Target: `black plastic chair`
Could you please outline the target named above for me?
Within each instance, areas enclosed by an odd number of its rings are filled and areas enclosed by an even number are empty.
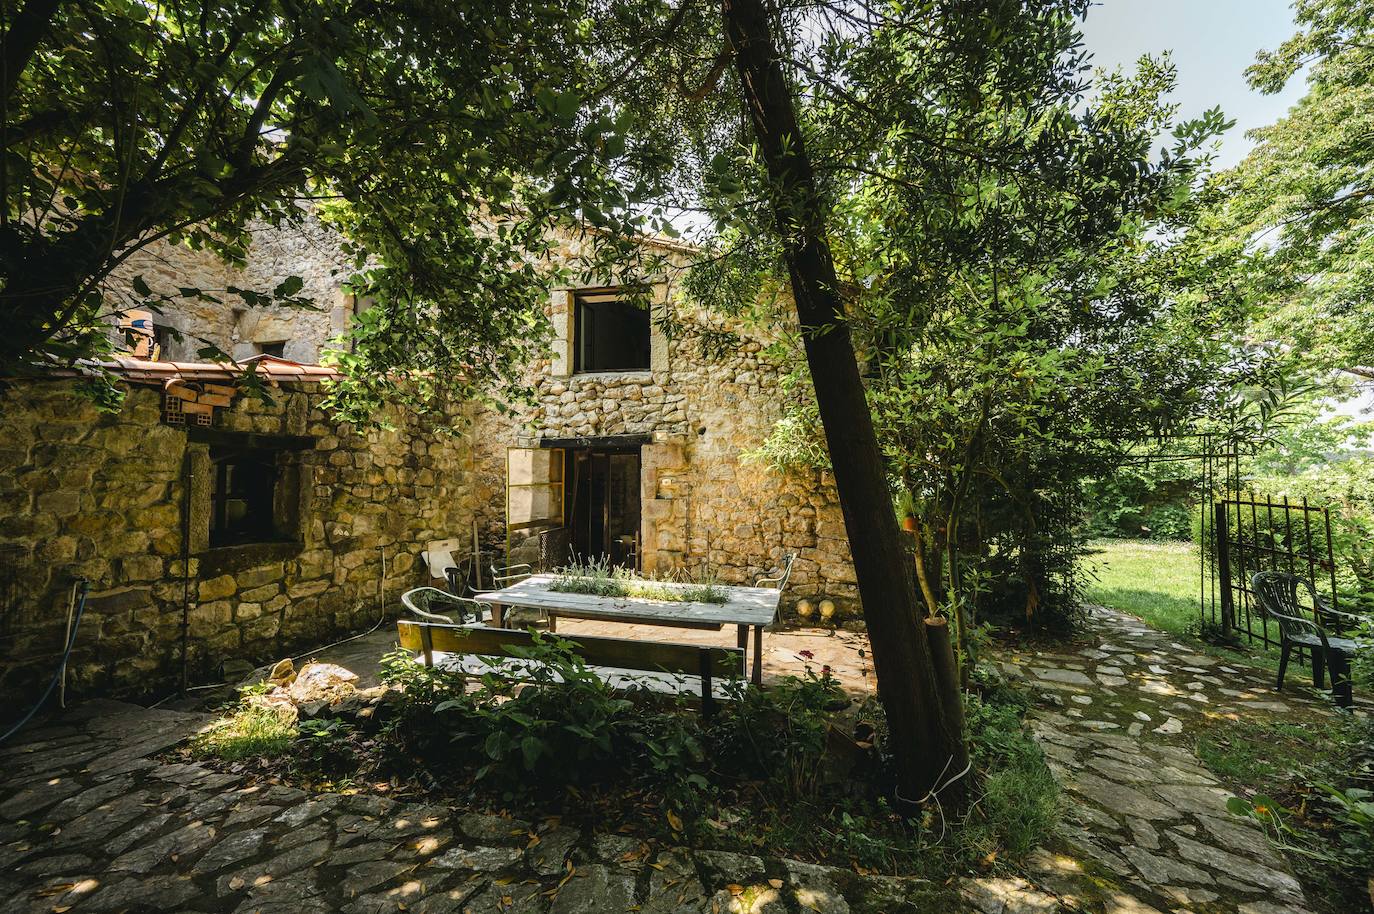
[[[1349,707],[1354,703],[1350,673],[1350,660],[1355,650],[1355,641],[1329,633],[1323,624],[1342,618],[1355,620],[1354,616],[1330,609],[1306,580],[1289,573],[1271,571],[1257,573],[1251,578],[1252,588],[1263,614],[1277,623],[1280,633],[1281,652],[1276,689],[1281,691],[1288,661],[1294,648],[1307,649],[1311,655],[1314,686],[1324,688],[1325,671],[1329,669],[1333,696],[1340,707]],[[1298,596],[1300,586],[1308,592],[1313,608],[1313,618],[1306,618]]]

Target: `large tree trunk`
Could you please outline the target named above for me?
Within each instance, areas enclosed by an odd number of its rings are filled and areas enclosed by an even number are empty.
[[[844,320],[835,269],[826,238],[826,210],[821,201],[771,31],[766,0],[723,0],[724,21],[751,122],[770,177],[771,204],[781,237],[810,370],[852,551],[879,687],[897,767],[899,799],[913,803],[923,800],[931,790],[955,779],[941,795],[941,801],[957,803],[963,791],[968,760],[956,680],[947,674],[950,664],[933,664],[931,647],[892,504],[884,466],[847,324]]]

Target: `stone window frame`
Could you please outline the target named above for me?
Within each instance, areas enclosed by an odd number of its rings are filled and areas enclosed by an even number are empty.
[[[313,487],[313,467],[305,455],[316,446],[313,436],[269,435],[227,432],[213,429],[189,430],[186,456],[189,479],[188,533],[187,537],[188,553],[198,556],[216,556],[227,560],[236,555],[251,557],[263,552],[299,552],[304,548],[306,532],[309,528],[310,497]],[[279,470],[273,496],[273,527],[275,535],[272,539],[212,547],[209,540],[215,471],[211,458],[211,449],[217,446],[272,453]]]
[[[554,334],[550,367],[550,376],[571,379],[622,378],[635,377],[649,379],[655,374],[669,371],[670,342],[661,329],[661,323],[667,306],[669,290],[666,282],[650,283],[650,363],[648,369],[573,372],[576,316],[575,294],[582,291],[603,290],[616,287],[617,283],[590,284],[552,290],[550,312]]]

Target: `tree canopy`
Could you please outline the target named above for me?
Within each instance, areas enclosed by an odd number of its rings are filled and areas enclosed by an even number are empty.
[[[1255,335],[1296,348],[1317,368],[1354,370],[1374,378],[1374,260],[1374,10],[1357,0],[1300,0],[1295,5],[1298,32],[1276,50],[1262,53],[1248,72],[1252,87],[1271,94],[1305,74],[1308,92],[1283,118],[1252,133],[1257,146],[1238,166],[1218,176],[1213,187],[1214,211],[1205,228],[1222,246],[1244,254],[1246,294],[1256,310]]]
[[[0,351],[11,365],[96,357],[107,352],[110,315],[134,306],[157,308],[164,302],[137,280],[130,301],[110,295],[105,281],[133,254],[161,238],[242,260],[254,225],[299,222],[307,204],[344,232],[355,260],[354,292],[377,303],[356,332],[363,344],[341,360],[350,377],[336,404],[354,418],[416,376],[430,379],[421,392],[513,381],[512,367],[538,343],[542,308],[538,263],[553,226],[591,226],[608,242],[637,222],[628,205],[640,197],[635,176],[653,173],[643,149],[626,142],[635,113],[606,103],[602,58],[584,53],[605,13],[594,4],[525,2],[492,3],[211,0],[163,3],[116,0],[77,4],[30,0],[15,12],[7,5],[3,96],[6,153],[0,165],[0,301],[10,321]],[[298,302],[298,280],[272,289],[179,289],[181,295],[255,305]]]

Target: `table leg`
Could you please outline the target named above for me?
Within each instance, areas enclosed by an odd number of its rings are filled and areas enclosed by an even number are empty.
[[[499,628],[504,628],[504,606],[499,603],[492,603],[492,627]]]
[[[747,680],[749,676],[749,669],[747,652],[749,628],[747,625],[741,624],[737,626],[737,647],[743,651],[741,675]]]
[[[551,634],[556,632],[556,622],[557,616],[551,612],[547,614],[549,625],[548,630]]]
[[[763,625],[756,625],[754,628],[754,634],[752,678],[753,684],[757,686],[761,686],[762,676],[762,639]]]

